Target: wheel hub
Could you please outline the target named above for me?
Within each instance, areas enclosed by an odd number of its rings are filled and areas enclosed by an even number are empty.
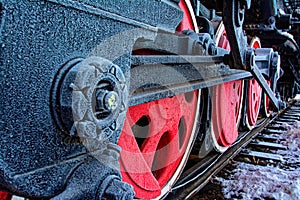
[[[127,102],[127,95],[128,97],[127,86],[125,83],[125,77],[121,69],[116,65],[105,59],[98,57],[90,57],[84,60],[78,59],[68,62],[61,70],[58,75],[57,81],[54,88],[53,97],[53,101],[57,107],[53,108],[55,119],[60,129],[70,136],[74,136],[86,138],[96,138],[99,140],[110,138],[115,144],[119,136],[119,132],[115,130],[121,129],[125,118],[125,113]],[[73,118],[68,117],[72,114]]]

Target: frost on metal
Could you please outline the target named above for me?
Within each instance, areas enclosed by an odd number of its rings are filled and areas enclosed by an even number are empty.
[[[237,163],[228,180],[223,178],[215,178],[221,182],[224,197],[230,199],[234,198],[245,199],[284,199],[299,199],[300,195],[300,122],[296,122],[292,125],[283,124],[288,131],[284,131],[279,137],[279,139],[283,145],[287,146],[287,150],[280,150],[276,152],[284,157],[284,162],[277,167],[271,166],[261,166],[245,163]]]

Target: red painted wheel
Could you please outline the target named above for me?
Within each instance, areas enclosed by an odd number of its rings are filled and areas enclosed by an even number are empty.
[[[214,93],[212,105],[212,109],[213,115],[212,113],[213,132],[215,137],[212,139],[215,139],[217,143],[215,146],[219,151],[223,151],[235,141],[238,135],[238,131],[237,126],[240,116],[241,107],[241,103],[243,86],[242,81],[235,81],[233,82],[225,83],[214,88]]]
[[[0,200],[11,200],[12,199],[12,195],[6,192],[4,192],[0,191]]]
[[[247,116],[249,127],[253,127],[256,123],[258,117],[260,106],[261,100],[261,96],[262,90],[258,83],[255,79],[251,79],[249,82],[248,89],[248,103]]]
[[[255,126],[260,110],[261,101],[262,95],[262,89],[258,83],[255,79],[251,79],[248,83],[248,91],[247,93],[248,97],[247,112],[246,123],[249,129],[251,129]],[[251,40],[250,45],[253,48],[259,48],[261,47],[260,40],[256,37]]]
[[[237,129],[240,119],[242,103],[243,93],[243,80],[238,80],[218,85],[214,87],[212,93],[212,127],[211,134],[214,146],[217,151],[223,152],[235,141],[238,135],[238,129]],[[218,46],[228,50],[230,50],[230,47],[225,30],[224,25],[220,24],[217,31],[215,41]]]
[[[267,95],[263,92],[263,95],[261,104],[262,104],[261,108],[260,113],[262,116],[263,117],[269,117],[272,112],[273,112],[271,108],[270,107],[270,101]],[[268,79],[267,81],[268,85],[271,85],[271,83]]]
[[[191,144],[191,139],[194,133],[194,124],[196,116],[198,100],[198,91],[193,92],[155,101],[128,108],[127,116],[119,142],[119,144],[122,148],[121,156],[122,174],[124,181],[133,185],[136,193],[136,197],[141,198],[153,198],[161,195],[161,190],[173,176],[182,159],[187,147]]]
[[[149,199],[150,198],[159,198],[163,196],[168,192],[179,176],[188,158],[196,132],[198,113],[199,99],[200,91],[194,91],[188,93],[176,95],[174,97],[162,99],[131,107],[128,109],[123,129],[118,143],[122,148],[120,159],[121,172],[123,180],[133,186],[137,198]],[[179,5],[184,12],[184,18],[177,30],[178,31],[189,29],[194,29],[194,25],[195,21],[192,16],[193,16],[190,3],[189,1],[180,1]]]

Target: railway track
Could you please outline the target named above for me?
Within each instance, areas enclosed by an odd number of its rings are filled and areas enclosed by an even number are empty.
[[[194,196],[208,184],[207,188],[212,188],[210,180],[218,174],[226,174],[226,171],[232,171],[234,162],[235,166],[238,162],[249,163],[256,165],[272,165],[277,166],[279,165],[283,168],[289,167],[284,158],[277,150],[285,150],[289,147],[281,143],[284,139],[280,136],[284,132],[296,121],[300,121],[300,100],[292,100],[285,109],[265,119],[261,119],[259,125],[257,126],[251,131],[240,133],[239,137],[235,143],[228,150],[222,154],[212,153],[199,162],[195,162],[191,161],[187,164],[188,168],[182,174],[177,183],[169,194],[165,199],[190,199]],[[204,194],[208,191],[201,191],[200,194]],[[219,187],[213,186],[214,189]]]

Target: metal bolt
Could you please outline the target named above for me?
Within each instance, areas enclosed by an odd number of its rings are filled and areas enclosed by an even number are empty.
[[[98,103],[99,101],[99,108],[97,109],[109,111],[113,111],[118,107],[119,103],[119,97],[117,93],[113,91],[101,90],[98,95],[97,98]]]
[[[275,23],[275,19],[274,16],[271,16],[268,20],[268,22],[270,25],[274,23]]]
[[[118,95],[117,93],[112,91],[113,92],[110,92],[106,95],[104,99],[105,105],[106,108],[110,110],[115,110],[117,108],[118,104]]]

